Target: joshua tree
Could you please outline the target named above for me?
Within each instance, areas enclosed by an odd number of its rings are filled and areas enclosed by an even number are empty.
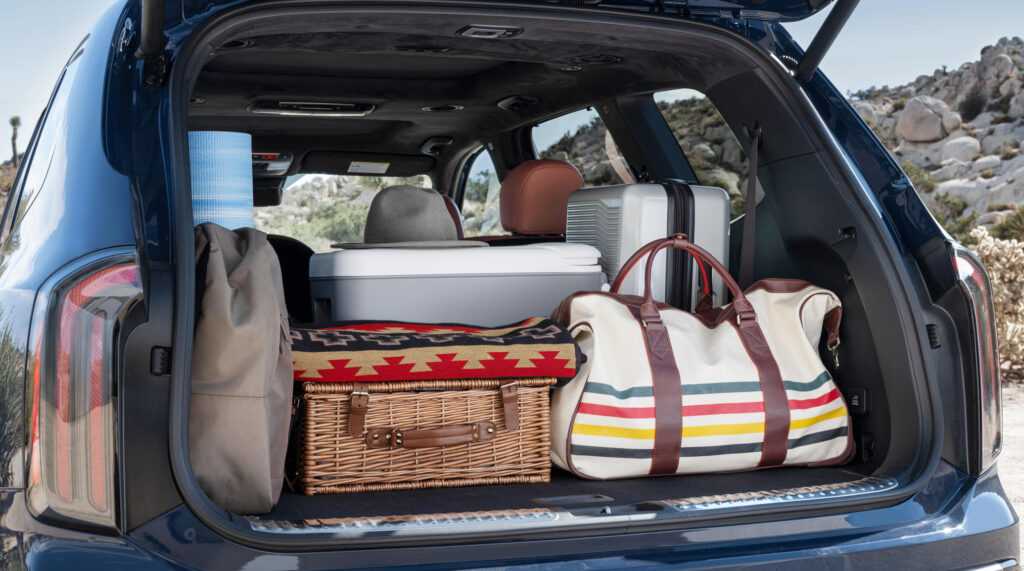
[[[14,116],[10,118],[10,124],[12,128],[12,135],[11,140],[13,155],[12,161],[15,169],[18,169],[18,162],[17,141],[18,129],[21,125],[20,116]]]

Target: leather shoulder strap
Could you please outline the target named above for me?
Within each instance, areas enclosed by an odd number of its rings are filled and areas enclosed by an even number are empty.
[[[777,466],[784,463],[788,452],[788,442],[791,417],[788,397],[779,366],[755,317],[744,319],[738,312],[736,326],[743,345],[757,370],[763,396],[765,415],[765,424],[761,458],[758,467]],[[746,299],[733,302],[732,310],[740,310],[736,305],[746,306],[750,303]]]
[[[682,441],[682,394],[680,374],[669,337],[668,331],[656,307],[641,303],[632,303],[624,299],[620,299],[642,326],[651,373],[655,406],[655,434],[651,468],[649,474],[654,475],[675,474],[678,470]]]

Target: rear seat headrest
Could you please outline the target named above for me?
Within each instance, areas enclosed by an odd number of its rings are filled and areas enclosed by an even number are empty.
[[[566,232],[567,205],[570,194],[584,185],[581,174],[571,163],[559,160],[539,159],[524,162],[512,169],[503,181],[500,192],[500,216],[502,225],[505,230],[518,234],[541,235],[560,235]]]
[[[383,243],[429,241],[450,241],[458,239],[457,229],[442,196],[431,189],[402,185],[389,187],[382,190],[374,197],[369,208],[364,234],[364,243]]]
[[[442,248],[487,246],[484,243],[462,240],[461,223],[457,208],[453,212],[443,196],[432,189],[401,185],[386,188],[377,193],[370,205],[364,231],[364,242],[357,244],[333,244],[332,247],[349,249],[386,247],[395,248]]]

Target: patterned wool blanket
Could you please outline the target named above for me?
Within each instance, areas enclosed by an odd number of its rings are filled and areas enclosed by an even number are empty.
[[[530,318],[520,323],[492,329],[450,324],[421,324],[394,322],[345,322],[314,328],[291,328],[294,381],[333,382],[361,382],[513,378],[554,378],[565,381],[573,378],[582,359],[579,349],[566,329],[553,321],[541,318]]]

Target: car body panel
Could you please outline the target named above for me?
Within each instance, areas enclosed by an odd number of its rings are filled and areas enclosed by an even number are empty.
[[[62,130],[52,178],[0,249],[0,395],[6,411],[0,435],[0,530],[4,562],[20,561],[25,568],[59,568],[71,562],[81,569],[134,568],[164,569],[189,567],[271,569],[308,569],[386,566],[512,566],[539,568],[560,564],[585,568],[769,566],[804,567],[875,567],[902,561],[938,567],[981,565],[1018,557],[1018,521],[993,469],[975,479],[941,460],[924,486],[911,497],[886,507],[805,517],[796,512],[774,522],[704,523],[697,527],[641,531],[625,528],[601,537],[561,537],[505,543],[302,552],[271,552],[234,542],[218,534],[180,501],[166,456],[166,406],[145,418],[126,416],[123,467],[124,535],[105,537],[47,525],[33,518],[24,503],[24,364],[32,352],[30,326],[36,292],[49,275],[88,254],[115,246],[136,245],[148,299],[163,299],[173,288],[173,209],[171,184],[174,159],[165,125],[172,103],[168,87],[143,87],[146,63],[133,55],[138,43],[141,0],[126,0],[105,14],[84,46],[71,95],[74,101]],[[819,72],[802,88],[876,203],[894,242],[907,252],[944,235],[887,152],[824,75]],[[168,1],[166,51],[172,62],[188,36],[209,17],[241,1]],[[126,402],[153,402],[166,393],[167,378],[148,374],[148,354],[137,351],[125,368],[133,383],[146,389],[121,395]],[[774,46],[775,54],[798,59],[802,52],[778,24],[733,20],[729,23],[762,46]],[[155,302],[146,308],[153,326],[136,330],[138,348],[170,344],[170,310]],[[793,0],[758,2],[751,0],[731,4],[777,10],[777,19],[788,19],[810,3]],[[150,469],[157,465],[162,477],[139,482],[135,475],[142,457]],[[621,2],[607,7],[650,9],[656,2]],[[694,8],[716,4],[710,0],[660,4]],[[143,449],[157,451],[149,457],[135,453]]]
[[[157,552],[182,555],[181,564],[191,566],[210,565],[219,569],[266,565],[277,568],[327,569],[342,567],[387,567],[447,568],[454,565],[476,567],[546,568],[560,564],[591,569],[649,568],[726,568],[756,566],[875,568],[896,561],[913,562],[923,568],[965,567],[979,564],[978,553],[983,553],[992,562],[1015,558],[1018,550],[1018,522],[993,470],[978,478],[971,478],[943,463],[928,484],[911,498],[887,508],[768,522],[725,525],[705,525],[688,529],[614,535],[591,538],[552,537],[548,540],[477,544],[462,546],[348,550],[341,552],[308,552],[300,554],[272,554],[228,542],[197,520],[184,506],[142,527],[131,535],[140,546]],[[962,542],[973,542],[970,550],[964,550]]]
[[[101,122],[105,93],[105,70],[108,59],[109,37],[113,35],[113,13],[108,14],[74,52],[60,86],[60,96],[54,99],[54,113],[37,127],[38,131],[48,130],[46,139],[53,146],[37,153],[31,144],[23,166],[29,181],[11,191],[13,225],[0,247],[0,363],[0,396],[4,412],[0,417],[0,487],[20,487],[24,481],[25,408],[24,404],[25,364],[34,347],[29,330],[37,290],[49,276],[62,267],[91,252],[109,247],[135,244],[132,205],[128,178],[112,169],[103,151],[104,130]]]
[[[670,13],[676,13],[692,19],[729,18],[743,20],[786,21],[797,21],[805,19],[826,8],[834,0],[583,0],[582,4],[597,8]],[[239,0],[170,0],[165,7],[165,17],[169,28],[181,22],[189,22],[211,11],[236,4]],[[557,0],[533,0],[536,2],[554,4]],[[504,0],[510,3],[522,4],[522,1]],[[152,0],[143,1],[156,3]]]

